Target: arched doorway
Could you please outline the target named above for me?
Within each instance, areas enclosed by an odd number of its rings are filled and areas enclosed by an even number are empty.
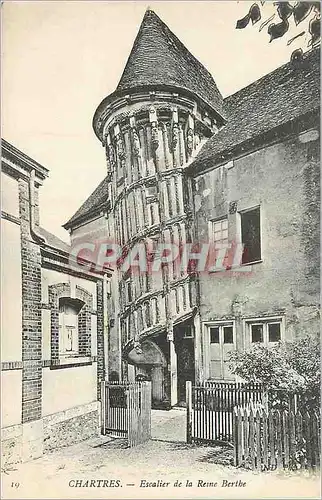
[[[134,366],[136,377],[140,374],[145,376],[149,380],[151,380],[152,396],[152,408],[167,408],[170,404],[169,399],[167,379],[167,363],[166,358],[160,347],[156,343],[151,340],[146,340],[140,345],[140,349],[138,350],[134,348],[128,353],[127,360],[129,364]]]

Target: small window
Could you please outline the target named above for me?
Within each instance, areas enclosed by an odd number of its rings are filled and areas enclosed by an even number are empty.
[[[191,326],[192,325],[188,326],[184,329],[183,338],[186,339],[190,339],[194,338],[194,335],[193,330]]]
[[[271,319],[266,319],[258,320],[255,322],[248,322],[249,328],[250,341],[253,343],[262,343],[267,346],[272,343],[275,343],[280,341],[282,337],[282,319]]]
[[[233,325],[231,324],[217,324],[219,325],[209,327],[210,339],[210,343],[213,344],[234,344],[234,332]]]
[[[233,344],[233,327],[231,326],[225,326],[224,328],[223,326],[224,336],[224,343],[227,344]]]
[[[242,242],[244,246],[242,261],[243,264],[254,262],[261,260],[260,221],[260,207],[241,213],[241,232]]]
[[[219,343],[219,327],[213,327],[211,328],[210,329],[210,343]]]
[[[262,342],[264,341],[263,334],[263,324],[252,324],[251,326],[252,338],[252,342],[254,343],[258,342]]]
[[[269,342],[278,342],[281,340],[280,323],[269,323],[268,326],[268,338]]]
[[[228,247],[228,220],[229,219],[225,218],[220,220],[210,222],[211,231],[211,235],[210,236],[215,246],[215,248],[224,248]]]

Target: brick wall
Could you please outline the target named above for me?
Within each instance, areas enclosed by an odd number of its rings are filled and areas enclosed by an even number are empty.
[[[76,297],[84,302],[84,305],[81,310],[78,316],[79,347],[79,354],[83,356],[91,356],[91,315],[93,307],[93,298],[91,294],[87,291],[78,285],[76,285]]]
[[[22,281],[22,359],[23,363],[22,376],[22,423],[24,423],[41,418],[42,378],[42,352],[41,329],[41,262],[40,249],[38,244],[32,240],[30,233],[29,192],[29,187],[27,182],[21,179],[19,182],[19,198],[21,229],[21,259]]]
[[[101,400],[101,381],[104,380],[105,376],[104,351],[104,323],[103,300],[103,282],[98,280],[97,285],[97,390],[98,400]]]

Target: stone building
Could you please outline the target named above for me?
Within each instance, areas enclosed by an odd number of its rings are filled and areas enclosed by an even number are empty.
[[[3,262],[3,327],[2,346],[3,448],[8,460],[35,457],[61,444],[71,443],[97,432],[101,380],[110,376],[134,380],[141,373],[152,380],[153,407],[168,408],[185,400],[186,380],[233,379],[227,362],[229,350],[246,348],[256,341],[268,345],[308,333],[319,334],[319,159],[320,55],[318,50],[310,50],[301,61],[290,62],[224,100],[212,77],[152,10],[147,10],[117,89],[102,101],[94,114],[93,128],[106,153],[107,175],[97,188],[64,226],[70,233],[71,247],[41,228],[39,221],[38,190],[48,173],[46,169],[3,140],[2,200]],[[217,260],[215,269],[196,272],[170,264],[155,272],[138,273],[130,269],[106,270],[108,279],[90,270],[71,265],[71,255],[77,245],[89,242],[111,241],[119,244],[129,253],[141,242],[153,257],[160,244],[171,242],[181,248],[190,243],[212,243]],[[241,247],[239,267],[230,265]]]
[[[107,280],[100,275],[72,269],[70,265],[70,246],[40,227],[38,195],[39,189],[48,175],[48,170],[4,140],[2,140],[2,170],[1,174],[2,208],[1,236],[2,246],[2,287],[1,291],[2,309],[1,361],[2,429],[2,465],[35,458],[55,448],[73,443],[99,433],[100,397],[100,383],[104,376],[104,333],[103,290]]]
[[[240,270],[202,274],[199,281],[201,326],[203,343],[202,356],[202,378],[233,379],[228,366],[228,351],[246,349],[256,341],[269,346],[280,340],[287,341],[306,334],[319,335],[320,248],[319,244],[320,216],[320,49],[308,53],[300,64],[288,63],[226,99],[227,124],[210,139],[187,170],[193,189],[195,231],[200,240],[208,239],[231,249],[239,243],[244,245]]]
[[[246,348],[253,342],[272,343],[293,338],[306,332],[318,333],[319,284],[319,105],[319,50],[310,50],[301,62],[290,62],[224,100],[212,77],[152,10],[147,10],[119,83],[115,91],[101,102],[94,115],[93,128],[106,153],[107,176],[94,192],[64,227],[70,231],[72,244],[82,240],[106,238],[118,243],[129,252],[139,241],[152,249],[160,242],[174,242],[181,246],[188,242],[210,242],[215,248],[217,258],[222,259],[222,248],[227,249],[226,260],[233,248],[242,247],[240,270],[229,269],[223,272],[190,273],[168,264],[161,273],[136,273],[119,269],[113,274],[109,299],[109,346],[107,371],[132,380],[141,372],[152,380],[152,399],[155,407],[170,407],[185,400],[185,380],[202,380],[206,378],[225,380],[232,378],[227,362],[229,350]]]
[[[70,230],[72,242],[77,242],[79,238],[102,236],[102,227],[106,228],[106,235],[130,251],[140,241],[151,248],[160,242],[175,241],[180,245],[192,239],[193,220],[190,202],[192,194],[184,180],[184,171],[201,147],[224,123],[223,100],[211,75],[189,52],[153,11],[148,10],[143,21],[116,91],[101,102],[95,114],[92,127],[107,152],[107,177],[81,208],[64,227]],[[118,271],[112,279],[109,340],[110,338],[109,368],[132,379],[140,372],[152,379],[152,398],[155,406],[165,407],[175,404],[185,396],[185,380],[194,376],[194,342],[199,343],[200,327],[196,278],[185,272],[178,272],[170,267],[161,273],[134,274]]]

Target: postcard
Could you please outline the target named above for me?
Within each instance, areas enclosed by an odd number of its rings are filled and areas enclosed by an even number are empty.
[[[320,498],[320,243],[320,2],[177,1],[49,1],[2,1],[2,49],[1,292],[1,444],[2,499],[214,499]]]

